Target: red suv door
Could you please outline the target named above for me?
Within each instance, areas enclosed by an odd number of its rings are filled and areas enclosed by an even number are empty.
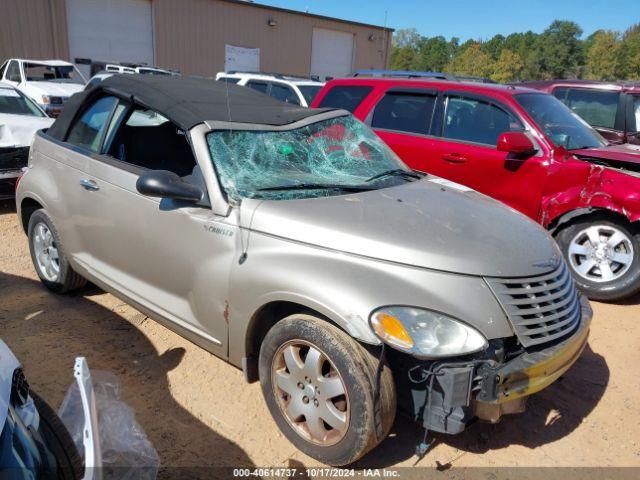
[[[368,115],[366,121],[374,130],[394,151],[399,157],[413,169],[424,171],[438,175],[437,165],[430,163],[430,153],[434,146],[434,140],[431,135],[437,100],[437,91],[432,89],[396,87],[388,89]]]
[[[434,123],[439,127],[438,136],[433,137],[432,144],[424,163],[431,166],[430,172],[465,185],[501,201],[532,218],[537,220],[543,191],[546,167],[541,151],[532,156],[519,156],[498,150],[496,146],[499,134],[510,131],[521,131],[525,129],[523,122],[514,114],[512,110],[497,100],[464,92],[445,92],[441,99],[441,108],[435,109],[442,114],[441,121]]]

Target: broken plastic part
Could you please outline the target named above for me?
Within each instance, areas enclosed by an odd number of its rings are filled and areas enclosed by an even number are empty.
[[[264,188],[305,184],[328,184],[350,186],[363,185],[368,178],[388,170],[406,168],[398,158],[368,127],[352,116],[344,116],[314,123],[297,129],[272,131],[256,130],[220,130],[209,133],[207,139],[211,155],[222,186],[231,200],[244,198],[283,199],[304,198],[333,195],[340,193],[339,189],[310,189],[278,191],[259,191]],[[407,181],[398,178],[386,178],[369,185],[373,187]]]

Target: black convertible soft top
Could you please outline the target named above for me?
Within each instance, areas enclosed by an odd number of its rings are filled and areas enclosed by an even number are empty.
[[[272,126],[283,126],[326,112],[332,109],[310,109],[284,103],[248,88],[227,83],[204,79],[169,76],[119,74],[108,78],[91,89],[73,95],[66,105],[61,115],[47,132],[49,136],[63,140],[69,127],[86,101],[102,94],[110,94],[133,101],[158,112],[172,121],[180,128],[186,131],[199,124],[208,121],[242,123]]]

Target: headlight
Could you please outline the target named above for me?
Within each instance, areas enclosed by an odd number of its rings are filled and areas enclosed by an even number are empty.
[[[488,343],[484,336],[475,329],[453,318],[437,312],[414,307],[394,306],[389,306],[374,311],[370,318],[371,327],[379,338],[384,342],[397,349],[418,357],[427,358],[433,358],[453,356],[468,354],[480,351],[487,347]]]

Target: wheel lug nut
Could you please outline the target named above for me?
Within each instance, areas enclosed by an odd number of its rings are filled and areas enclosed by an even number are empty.
[[[305,377],[305,380],[307,383],[311,383],[311,379],[309,377]]]
[[[318,407],[319,406],[319,402],[315,397],[313,401],[315,407]]]
[[[298,382],[297,384],[298,388],[303,389],[304,389],[304,386],[302,382]]]
[[[304,404],[308,404],[309,403],[309,399],[308,396],[304,396],[302,399],[302,400]]]
[[[319,387],[315,387],[315,392],[317,395],[321,393],[320,392]]]

